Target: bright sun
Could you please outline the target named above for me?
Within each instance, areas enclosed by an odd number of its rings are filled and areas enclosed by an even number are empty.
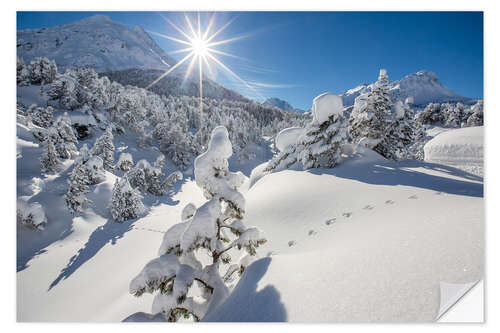
[[[165,17],[160,16],[166,21],[178,32],[184,37],[181,39],[151,31],[150,32],[161,37],[177,42],[186,46],[185,48],[170,52],[171,54],[188,52],[189,53],[175,64],[146,87],[146,89],[149,89],[189,59],[191,59],[186,71],[184,81],[189,77],[196,61],[198,63],[199,73],[199,87],[200,127],[200,131],[202,130],[203,112],[203,67],[207,67],[206,68],[210,74],[212,71],[210,63],[217,65],[221,67],[234,78],[242,83],[262,98],[263,97],[256,89],[241,78],[216,57],[215,54],[232,57],[240,58],[234,55],[214,48],[216,46],[232,42],[242,38],[245,36],[236,37],[218,41],[212,40],[230,25],[234,18],[214,32],[211,31],[214,23],[215,14],[212,15],[207,26],[202,30],[200,15],[198,12],[196,29],[187,15],[184,15],[188,29],[183,30]]]
[[[196,38],[191,40],[192,48],[194,53],[199,56],[205,56],[208,51],[208,45],[207,41],[200,38]]]

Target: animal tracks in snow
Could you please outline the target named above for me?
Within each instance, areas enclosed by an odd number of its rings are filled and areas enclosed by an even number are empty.
[[[418,199],[418,196],[415,194],[409,197],[407,198],[410,199]]]
[[[331,218],[333,219],[330,219],[326,221],[325,222],[326,225],[328,226],[336,222],[336,218]]]
[[[288,242],[288,246],[291,247],[296,245],[298,243],[296,241],[292,240]]]
[[[352,214],[352,212],[345,212],[341,215],[347,218],[349,218]]]
[[[395,203],[393,200],[387,200],[386,199],[385,204],[391,204],[391,205]]]
[[[374,207],[375,206],[367,205],[362,209],[368,210],[372,210]]]

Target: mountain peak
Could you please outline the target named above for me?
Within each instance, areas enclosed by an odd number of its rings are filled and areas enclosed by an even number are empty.
[[[85,21],[88,22],[114,22],[109,16],[101,14],[97,14],[83,19],[79,22]]]
[[[55,60],[60,71],[82,67],[92,67],[98,72],[103,72],[135,68],[142,69],[153,69],[164,70],[177,62],[159,47],[144,29],[137,27],[130,29],[118,22],[113,21],[109,16],[99,14],[91,16],[79,21],[57,26],[46,28],[42,30],[17,30],[17,54],[27,62],[31,61],[36,57],[45,57]]]
[[[426,69],[404,76],[401,80],[391,81],[389,84],[389,96],[394,103],[399,100],[403,102],[409,97],[413,97],[415,105],[422,106],[432,102],[455,102],[460,101],[466,103],[472,101],[470,98],[464,97],[457,94],[438,81],[438,76],[432,71]],[[343,100],[345,106],[353,105],[355,100],[359,95],[372,90],[372,84],[369,85],[363,84],[355,88],[346,91],[340,94]]]

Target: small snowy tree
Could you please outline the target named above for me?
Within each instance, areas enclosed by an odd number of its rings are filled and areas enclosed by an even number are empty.
[[[18,200],[17,211],[17,222],[22,224],[31,229],[39,230],[43,230],[47,223],[47,219],[43,207],[38,202],[28,203]]]
[[[225,283],[229,272],[243,271],[244,267],[238,264],[239,270],[231,266],[221,273],[222,266],[230,264],[233,260],[229,254],[230,250],[243,249],[251,256],[256,256],[256,248],[265,242],[261,232],[256,228],[247,228],[242,222],[245,211],[245,199],[238,189],[244,178],[241,173],[233,173],[228,170],[228,159],[232,154],[232,147],[227,130],[223,127],[218,127],[213,130],[207,151],[195,159],[195,179],[198,186],[203,189],[204,194],[208,201],[198,208],[189,203],[182,212],[181,223],[175,225],[167,231],[159,250],[159,257],[149,262],[130,285],[130,293],[136,296],[140,296],[145,293],[156,293],[152,309],[154,313],[162,312],[168,321],[178,321],[181,317],[192,318],[196,321],[201,320],[210,308],[218,306],[227,296],[229,291]],[[212,263],[204,266],[197,257],[198,251],[205,251],[212,259]],[[192,296],[188,296],[188,292],[195,285],[201,288],[201,303]],[[249,264],[247,260],[242,264]]]
[[[349,119],[350,124],[349,131],[354,143],[360,144],[377,152],[387,158],[394,158],[393,138],[387,137],[390,133],[389,129],[392,123],[391,108],[391,102],[388,96],[388,77],[385,69],[381,69],[378,80],[370,91],[359,96],[355,100],[354,106]]]
[[[144,193],[148,192],[154,195],[160,196],[165,194],[166,191],[178,180],[182,179],[182,175],[179,171],[172,174],[164,181],[164,174],[161,169],[151,166],[147,160],[140,160],[133,169],[128,172],[125,176],[129,181],[132,187]]]
[[[16,65],[17,73],[17,85],[24,86],[30,85],[30,75],[28,67],[25,63],[23,59],[19,57],[17,57],[17,67]]]
[[[61,162],[58,157],[53,140],[49,137],[45,142],[41,158],[40,159],[41,167],[41,171],[47,174],[55,174],[61,166]]]
[[[120,180],[116,179],[112,192],[111,200],[108,208],[113,219],[118,222],[121,222],[138,217],[145,213],[146,209],[142,202],[142,197],[139,192],[131,187],[127,178],[123,176]]]
[[[61,75],[51,84],[51,88],[47,93],[51,100],[55,100],[58,101],[59,105],[62,109],[74,110],[81,106],[77,99],[76,93],[77,91],[77,83],[74,78],[67,75]]]
[[[316,97],[313,101],[313,119],[300,134],[294,143],[288,145],[267,164],[266,171],[277,171],[288,168],[300,161],[302,169],[317,168],[332,168],[341,162],[342,147],[347,141],[347,132],[342,101],[340,97],[331,93],[326,93]],[[284,136],[287,129],[278,134],[277,142],[283,134]]]
[[[114,149],[115,149],[113,141],[114,139],[111,127],[108,127],[102,135],[102,136],[97,139],[95,143],[90,152],[92,155],[101,157],[104,163],[104,168],[109,171],[113,171],[114,157]]]
[[[37,106],[38,105],[34,104],[27,109],[26,114],[30,116],[33,123],[34,124],[38,126],[43,128],[47,128],[51,126],[53,123],[53,108],[49,106],[45,108]]]
[[[86,152],[86,145],[83,146],[80,152],[80,158],[76,160],[75,165],[68,179],[68,189],[65,198],[65,202],[68,209],[73,215],[80,214],[85,206],[90,205],[90,200],[85,196],[89,191],[89,185],[99,184],[105,180],[105,172],[103,166],[103,162],[101,158],[97,156],[83,156]]]
[[[165,167],[166,161],[165,155],[162,154],[158,156],[154,163],[154,167],[159,168],[161,171]]]
[[[409,147],[413,141],[415,128],[412,111],[408,104],[399,101],[394,105],[395,111],[393,121],[389,129],[388,136],[393,140],[392,145],[394,154],[396,159],[406,159],[410,158]]]
[[[129,153],[121,153],[119,157],[118,161],[116,165],[116,168],[119,170],[127,172],[128,171],[132,168],[133,164],[133,158],[131,154]]]
[[[468,117],[467,121],[467,125],[468,127],[475,126],[483,126],[484,122],[483,117],[483,100],[480,100],[471,108],[472,114]]]
[[[28,67],[30,78],[31,83],[38,84],[42,84],[52,83],[56,77],[57,73],[57,67],[55,61],[48,59],[44,57],[38,57],[31,61]]]

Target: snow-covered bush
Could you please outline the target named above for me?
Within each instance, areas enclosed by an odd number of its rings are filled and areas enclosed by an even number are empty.
[[[146,209],[142,202],[142,197],[138,190],[132,188],[127,178],[123,176],[120,180],[116,179],[112,192],[112,196],[108,208],[113,219],[118,222],[121,222],[138,217],[145,213]]]
[[[343,105],[340,97],[329,93],[325,93],[315,98],[313,102],[313,119],[302,131],[298,128],[294,128],[283,130],[275,140],[281,151],[267,164],[266,171],[277,171],[289,168],[298,162],[303,169],[316,168],[331,168],[336,166],[341,161],[342,147],[347,141],[347,132]]]
[[[18,200],[17,209],[17,221],[22,224],[30,228],[38,230],[43,230],[47,223],[47,219],[42,205],[37,202],[31,203],[26,203],[22,201]]]
[[[171,227],[166,233],[159,250],[159,257],[149,262],[130,284],[130,293],[136,296],[140,296],[145,293],[156,293],[152,308],[153,313],[163,313],[167,321],[178,321],[181,317],[192,318],[196,321],[201,320],[210,308],[216,307],[227,297],[229,290],[225,283],[235,272],[241,272],[245,269],[240,263],[221,270],[234,260],[228,253],[234,249],[244,249],[251,256],[256,255],[256,248],[265,242],[261,232],[256,228],[247,228],[242,221],[245,211],[245,199],[238,189],[245,179],[241,173],[233,173],[228,170],[228,159],[232,154],[232,147],[227,130],[223,127],[216,127],[212,133],[207,151],[195,159],[195,179],[198,186],[203,189],[204,194],[208,201],[198,208],[189,203],[183,210],[181,216],[182,222]],[[200,251],[205,252],[213,259],[211,264],[203,265],[197,256]],[[197,299],[187,294],[195,284],[201,289],[201,298]],[[245,260],[244,265],[249,263]]]
[[[59,169],[61,165],[61,161],[59,160],[53,140],[49,137],[44,143],[42,155],[40,158],[41,170],[43,173],[50,174],[55,174]]]
[[[133,169],[127,172],[125,176],[129,181],[131,185],[134,189],[137,189],[143,193],[147,192],[159,196],[164,195],[169,188],[174,185],[176,181],[182,179],[182,175],[180,172],[176,172],[170,175],[164,180],[164,174],[161,169],[151,166],[149,162],[145,160],[140,160]]]
[[[37,106],[36,104],[32,104],[26,111],[26,114],[30,116],[31,118],[32,123],[38,126],[43,128],[47,128],[51,126],[53,123],[53,108],[49,106],[45,108]]]
[[[389,129],[392,123],[391,104],[388,94],[388,77],[385,70],[381,68],[378,80],[374,85],[372,90],[358,96],[355,100],[354,106],[349,119],[350,124],[349,131],[354,143],[362,145],[375,151],[385,157],[390,159],[395,158],[394,147],[392,146],[396,140],[391,137]]]
[[[121,153],[119,157],[118,161],[116,164],[116,169],[127,172],[128,171],[132,168],[133,164],[133,158],[131,154],[129,153]]]
[[[114,151],[115,147],[113,142],[114,138],[112,130],[109,126],[102,135],[96,141],[90,152],[91,155],[97,156],[101,157],[104,163],[104,168],[109,171],[112,171],[114,167]]]

